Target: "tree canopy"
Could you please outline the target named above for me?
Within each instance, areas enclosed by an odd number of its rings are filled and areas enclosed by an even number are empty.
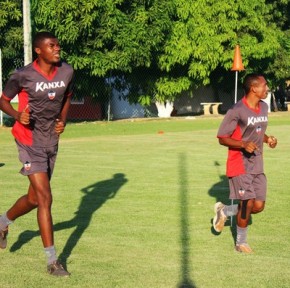
[[[0,31],[1,29],[0,38],[0,47],[2,51],[3,62],[3,66],[7,69],[8,72],[14,68],[23,64],[23,54],[20,52],[23,46],[23,40],[22,17],[22,9],[21,2],[17,1],[0,0]],[[4,81],[6,78],[8,73],[3,73]]]
[[[65,59],[89,81],[111,78],[115,81],[100,81],[105,85],[109,83],[121,91],[129,91],[128,97],[133,102],[148,104],[153,101],[172,100],[183,91],[208,84],[216,85],[221,83],[231,68],[235,44],[240,44],[244,65],[248,72],[254,71],[267,73],[273,83],[290,76],[289,0],[272,1],[268,0],[117,0],[32,0],[33,31],[49,30],[55,33],[61,42]],[[7,51],[7,55],[20,51],[21,42],[19,31],[22,27],[21,8],[17,0],[0,0],[0,29],[7,32],[1,35],[1,47]]]

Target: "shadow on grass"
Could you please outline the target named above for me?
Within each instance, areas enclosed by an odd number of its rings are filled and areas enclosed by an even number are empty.
[[[5,163],[0,163],[0,167],[6,166],[5,165]]]
[[[179,180],[180,186],[179,190],[180,202],[180,225],[181,229],[180,231],[181,253],[181,281],[177,287],[180,288],[196,288],[196,284],[192,281],[190,273],[191,269],[190,260],[190,235],[189,231],[188,210],[188,193],[187,170],[186,155],[182,154],[181,153],[179,161]]]
[[[81,200],[80,204],[77,211],[75,212],[75,216],[70,220],[58,223],[54,225],[54,232],[75,227],[75,229],[72,233],[67,241],[63,250],[59,256],[59,258],[63,265],[66,267],[67,260],[71,254],[74,248],[91,222],[91,219],[95,211],[96,211],[108,200],[114,198],[119,189],[128,181],[123,173],[117,173],[110,179],[98,182],[83,188],[81,190],[84,195]],[[39,231],[30,231],[28,230],[21,233],[17,241],[11,246],[10,251],[13,252],[21,248],[25,244],[35,237],[40,235]]]

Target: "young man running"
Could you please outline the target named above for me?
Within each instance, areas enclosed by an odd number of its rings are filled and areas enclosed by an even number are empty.
[[[243,85],[245,96],[232,107],[226,114],[221,124],[217,135],[220,144],[228,147],[227,172],[227,176],[229,179],[230,195],[230,199],[239,199],[239,205],[227,206],[220,202],[217,202],[214,207],[215,215],[213,222],[214,229],[218,232],[222,231],[228,216],[236,215],[237,231],[237,235],[235,249],[240,252],[249,253],[253,252],[247,242],[248,225],[251,215],[263,211],[265,205],[267,185],[263,167],[263,143],[267,143],[270,148],[275,148],[277,144],[276,138],[265,134],[268,121],[268,107],[266,103],[260,100],[267,98],[268,89],[267,82],[262,74],[250,74],[245,77]]]
[[[34,37],[33,48],[37,58],[34,62],[14,72],[7,82],[0,100],[0,110],[11,116],[16,120],[11,132],[15,139],[19,154],[19,159],[23,166],[20,173],[28,177],[29,181],[28,193],[17,200],[0,218],[0,248],[4,249],[7,245],[8,226],[19,217],[28,213],[37,207],[37,219],[45,253],[47,257],[47,270],[49,274],[56,276],[66,276],[70,275],[58,261],[54,244],[52,215],[51,214],[52,196],[50,182],[57,156],[59,136],[64,130],[72,92],[73,68],[69,65],[60,61],[60,53],[61,49],[57,38],[49,32],[40,32]],[[18,94],[19,103],[18,112],[13,108],[10,101]]]

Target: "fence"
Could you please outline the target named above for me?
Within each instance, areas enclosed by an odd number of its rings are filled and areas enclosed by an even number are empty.
[[[76,71],[75,80],[75,90],[68,116],[68,121],[89,121],[110,120],[131,118],[158,117],[158,110],[154,103],[147,107],[142,106],[139,104],[129,104],[126,98],[126,93],[120,92],[116,89],[112,87],[112,79],[100,78],[92,76],[86,71]],[[214,85],[210,86],[201,87],[195,90],[183,92],[172,104],[173,110],[171,115],[178,116],[198,115],[203,113],[203,105],[200,103],[209,102],[223,102],[219,107],[219,112],[224,113],[233,105],[235,99],[234,82],[234,74],[229,72],[224,82],[220,86],[216,87]],[[2,83],[6,82],[10,72],[24,65],[21,59],[6,60],[0,51],[0,91],[2,95]],[[288,110],[284,106],[288,96],[279,97],[275,102],[271,97],[270,102],[271,110]],[[11,125],[11,118],[1,112],[0,117],[0,125]],[[243,93],[239,86],[237,97],[238,101],[242,97]]]

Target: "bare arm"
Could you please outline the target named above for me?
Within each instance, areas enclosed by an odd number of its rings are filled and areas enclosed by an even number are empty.
[[[28,106],[21,112],[18,112],[18,111],[14,109],[9,100],[8,100],[3,97],[1,97],[0,100],[0,110],[1,110],[8,115],[12,117],[17,121],[24,125],[28,125],[30,121],[29,109]]]
[[[219,138],[219,142],[220,144],[230,148],[239,149],[243,149],[249,153],[253,153],[259,147],[253,142],[249,141],[249,142],[237,140],[233,139],[229,137],[225,137],[223,138]]]
[[[219,138],[219,142],[220,144],[230,148],[239,149],[243,149],[249,153],[253,153],[256,149],[259,149],[257,145],[254,142],[250,141],[247,142],[245,141],[236,140],[228,137],[223,137],[225,138]],[[264,136],[263,142],[269,144],[267,145],[271,148],[275,148],[277,144],[277,139],[273,136],[267,136],[265,133]]]
[[[67,115],[69,110],[71,99],[70,97],[67,97],[65,100],[64,104],[62,108],[62,110],[60,114],[60,118],[56,120],[55,130],[58,135],[64,132],[65,127],[66,123]]]

